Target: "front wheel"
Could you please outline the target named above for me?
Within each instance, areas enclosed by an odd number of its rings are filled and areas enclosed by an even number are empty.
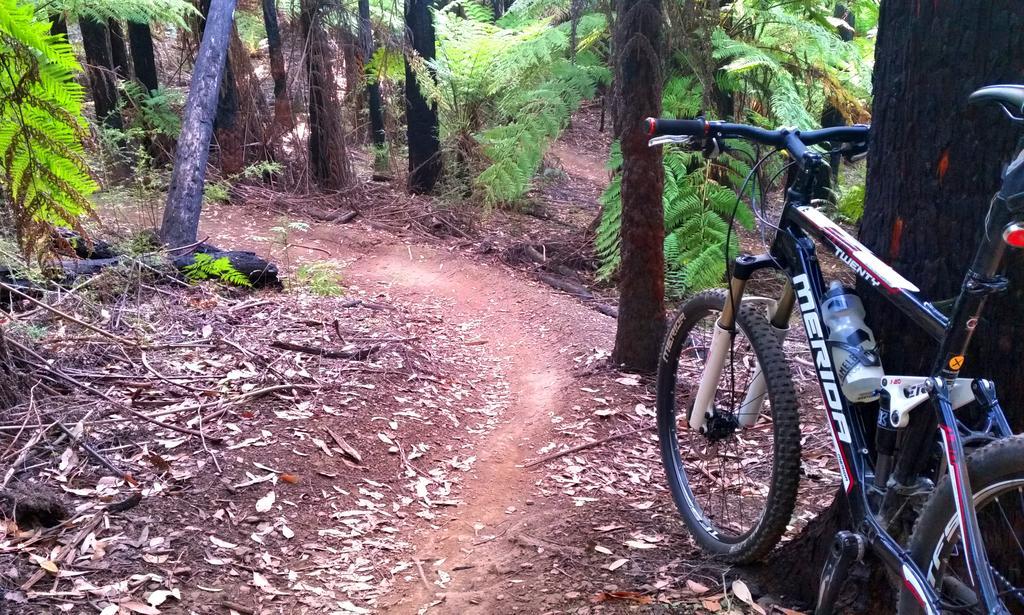
[[[799,477],[800,447],[798,403],[777,332],[754,306],[744,303],[736,311],[736,330],[715,342],[717,350],[712,350],[712,338],[727,298],[725,291],[710,291],[693,296],[679,311],[667,336],[659,365],[657,415],[662,458],[673,499],[693,537],[702,548],[729,561],[743,563],[758,560],[769,552],[783,534],[794,508]],[[706,368],[709,413],[701,429],[691,429],[688,418]],[[724,361],[708,360],[717,353]]]
[[[1024,435],[995,441],[968,457],[968,469],[982,539],[985,545],[996,586],[1008,611],[1015,614],[1024,614]],[[978,604],[978,595],[966,569],[952,487],[948,477],[930,498],[917,522],[910,544],[911,556],[942,599],[944,613],[984,613],[984,609]],[[905,586],[900,593],[899,614],[906,615],[922,613],[923,609]]]

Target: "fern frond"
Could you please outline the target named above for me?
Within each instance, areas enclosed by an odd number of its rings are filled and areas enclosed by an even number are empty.
[[[0,179],[12,206],[19,243],[26,255],[30,255],[54,225],[72,228],[84,235],[79,219],[93,211],[87,197],[98,188],[89,173],[82,143],[86,126],[81,110],[83,90],[73,79],[81,70],[65,37],[49,34],[49,23],[36,18],[33,6],[18,0],[0,0],[0,148],[2,172]]]

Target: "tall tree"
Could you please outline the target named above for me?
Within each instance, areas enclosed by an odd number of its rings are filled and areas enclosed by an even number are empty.
[[[884,1],[881,5],[873,82],[872,132],[868,157],[867,192],[860,236],[867,246],[921,288],[924,296],[938,300],[956,295],[979,238],[980,228],[990,200],[999,187],[1001,170],[1012,154],[1021,130],[1014,130],[999,108],[968,106],[967,96],[978,87],[1001,82],[1024,83],[1024,19],[1018,0],[936,0],[932,2]],[[1019,306],[1024,296],[1024,277],[1019,256],[1007,269],[1011,290],[990,300],[986,318],[977,328],[965,372],[994,378],[1005,408],[1020,420],[1024,387],[1024,362],[1014,342],[1024,335]],[[805,579],[817,579],[836,531],[848,523],[844,498],[839,498],[811,524],[801,537],[780,549],[779,560],[767,566],[774,588],[813,604],[818,587]],[[929,374],[936,348],[929,338],[875,291],[860,288],[870,324],[881,345],[883,366],[888,374]],[[892,609],[891,587],[877,564],[868,564],[873,570],[860,568],[841,596],[841,606],[846,611],[880,612]],[[928,446],[934,440],[928,436],[904,438],[903,459],[924,458],[906,447],[919,443]],[[956,39],[956,46],[942,43]]]
[[[365,75],[370,125],[370,135],[375,151],[375,157],[374,161],[376,170],[385,170],[388,165],[386,150],[386,137],[381,97],[379,83],[379,77],[374,75]],[[358,0],[360,48],[363,56],[364,65],[368,63],[373,56],[376,50],[370,18],[369,0]]]
[[[87,68],[97,120],[110,128],[123,129],[123,120],[119,110],[115,67],[111,47],[110,36],[107,24],[88,17],[83,17],[79,21],[87,64]]]
[[[442,165],[440,150],[439,123],[436,102],[427,102],[418,81],[417,73],[407,55],[405,63],[405,89],[409,166],[408,188],[411,193],[430,193],[441,175]],[[435,58],[435,34],[431,9],[433,0],[406,0],[405,17],[409,48],[425,64]],[[428,79],[434,79],[433,70],[428,67],[426,71]]]
[[[274,85],[274,93],[275,99],[273,121],[268,137],[272,142],[280,135],[293,127],[293,121],[290,101],[287,89],[287,79],[281,35],[275,0],[262,0],[262,7],[267,38],[271,74]]]
[[[194,242],[197,235],[202,202],[206,167],[221,80],[229,44],[235,0],[212,0],[206,19],[202,40],[196,59],[187,100],[160,234],[163,242],[172,247],[182,246]]]
[[[157,90],[159,86],[156,62],[151,28],[149,24],[129,22],[127,26],[134,77],[150,92]]]
[[[661,110],[661,29],[662,17],[660,0],[620,0],[613,32],[613,44],[615,52],[614,131],[621,144],[623,158],[621,188],[622,199],[620,288],[620,300],[617,329],[612,359],[630,369],[652,371],[656,368],[658,352],[665,328],[664,297],[664,237],[662,195],[664,175],[661,148],[649,148],[643,120],[647,117],[657,117]]]
[[[120,22],[115,19],[109,19],[107,25],[110,39],[112,64],[119,79],[128,79],[131,74],[127,45],[124,35],[124,30]]]
[[[330,42],[323,24],[325,5],[318,0],[301,0],[301,22],[307,50],[305,60],[309,86],[309,149],[311,176],[319,188],[326,190],[337,190],[350,184],[354,178],[348,160],[344,131],[337,94],[337,86],[331,56]]]

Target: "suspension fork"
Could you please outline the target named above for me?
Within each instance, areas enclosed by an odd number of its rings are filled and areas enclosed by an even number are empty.
[[[757,364],[755,375],[747,390],[744,400],[737,413],[739,425],[745,428],[753,427],[758,418],[767,392],[766,381],[761,365]],[[769,306],[769,322],[780,344],[784,341],[789,331],[789,323],[796,296],[791,284],[788,279],[780,297],[773,306]]]
[[[736,313],[742,302],[747,282],[757,270],[768,268],[778,268],[777,261],[767,253],[758,256],[745,255],[738,257],[734,262],[728,293],[722,312],[714,328],[706,363],[689,417],[689,427],[702,432],[706,419],[713,415],[715,395],[735,334]],[[751,403],[746,420],[752,425],[760,411],[765,393],[765,380],[758,365],[758,372],[747,393],[741,408],[747,408],[747,401]],[[791,287],[788,283],[773,317],[773,324],[777,319],[781,328],[788,325],[788,317],[796,299]],[[751,397],[750,391],[755,385],[760,392]]]
[[[712,414],[715,395],[727,357],[731,348],[732,340],[735,334],[736,312],[740,307],[748,277],[733,275],[722,311],[713,331],[708,355],[689,419],[690,428],[703,432],[705,422]]]

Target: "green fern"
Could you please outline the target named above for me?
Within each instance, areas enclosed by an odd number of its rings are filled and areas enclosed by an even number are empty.
[[[576,63],[569,62],[569,24],[553,26],[550,19],[491,22],[489,15],[474,17],[479,11],[469,10],[470,0],[457,0],[436,13],[438,44],[437,59],[429,65],[444,87],[436,87],[430,79],[419,79],[427,97],[437,101],[441,118],[443,147],[451,154],[445,157],[459,165],[448,177],[472,177],[467,183],[487,206],[516,204],[529,189],[532,180],[551,142],[557,137],[582,100],[592,97],[598,83],[610,80],[610,73],[600,60],[592,34],[606,31],[603,15],[589,15],[578,26],[579,38],[588,40],[588,48],[577,54]],[[415,71],[426,71],[427,65],[414,56],[409,62]]]
[[[184,267],[183,272],[188,280],[193,282],[210,279],[217,280],[237,286],[251,287],[252,283],[246,275],[235,268],[231,263],[228,257],[224,256],[217,258],[205,253],[196,253],[193,263]]]
[[[182,28],[187,28],[186,17],[200,15],[199,11],[187,0],[102,0],[33,0],[37,5],[39,10],[51,15],[61,14],[70,19],[76,19],[84,17],[102,21],[113,19],[142,23],[160,22],[173,24]]]
[[[50,35],[48,22],[36,18],[33,6],[18,0],[0,0],[0,147],[2,171],[0,182],[12,206],[19,243],[27,256],[33,253],[41,239],[48,236],[53,226],[70,227],[83,234],[80,218],[92,212],[88,196],[98,188],[90,175],[82,144],[86,126],[81,110],[83,90],[73,79],[81,70],[66,37]]]
[[[836,35],[828,15],[819,2],[798,2],[768,7],[752,0],[737,0],[729,5],[725,27],[718,28],[712,35],[713,56],[724,63],[721,74],[726,90],[742,92],[753,104],[763,123],[779,124],[807,129],[815,126],[827,101],[851,120],[862,121],[868,117],[865,101],[870,93],[870,57],[855,44],[845,42]]]

